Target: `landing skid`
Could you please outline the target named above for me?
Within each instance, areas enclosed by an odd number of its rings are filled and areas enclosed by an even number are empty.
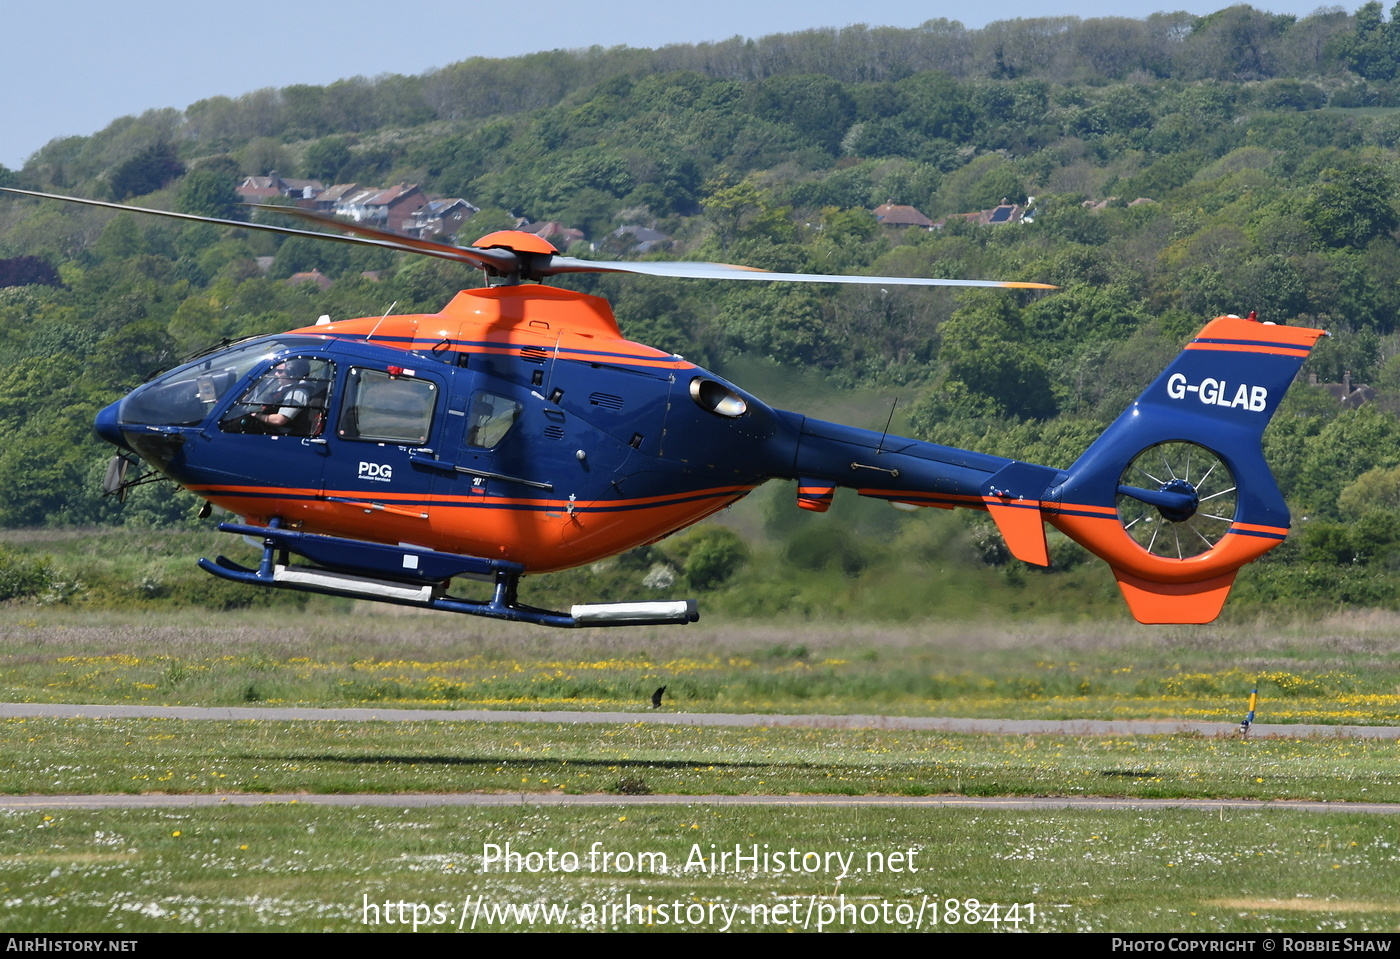
[[[523,567],[510,562],[298,532],[281,528],[275,519],[266,527],[223,522],[219,530],[263,538],[263,557],[254,570],[221,556],[214,561],[201,558],[198,566],[217,577],[250,585],[323,594],[564,628],[639,625],[685,624],[699,620],[695,601],[656,602],[574,605],[567,614],[519,604],[515,595]],[[448,582],[456,575],[494,584],[491,600],[462,599],[447,595]],[[291,553],[312,561],[306,565],[290,563]]]

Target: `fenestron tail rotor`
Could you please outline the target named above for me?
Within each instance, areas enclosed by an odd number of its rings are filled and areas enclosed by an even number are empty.
[[[589,260],[564,256],[536,235],[505,230],[482,238],[476,246],[463,247],[412,238],[365,225],[333,219],[301,208],[259,205],[257,209],[293,216],[342,232],[337,235],[255,222],[246,222],[132,206],[105,201],[0,187],[1,192],[253,230],[368,246],[430,256],[466,263],[506,282],[533,281],[570,273],[618,273],[669,278],[880,285],[897,285],[1051,290],[1054,285],[1026,282],[909,277],[780,273],[731,264],[694,261],[646,262]]]
[[[1205,447],[1190,442],[1176,441],[1152,446],[1135,456],[1121,477],[1116,504],[1119,518],[1126,532],[1148,553],[1168,559],[1188,559],[1208,552],[1217,546],[1234,524],[1238,499],[1237,481],[1224,461]]]

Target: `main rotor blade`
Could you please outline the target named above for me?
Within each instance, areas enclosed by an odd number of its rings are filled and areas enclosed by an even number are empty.
[[[520,256],[514,251],[504,248],[488,248],[462,247],[409,237],[353,222],[338,220],[299,207],[269,206],[257,205],[260,209],[296,217],[350,234],[354,237],[375,241],[374,245],[389,246],[400,250],[468,262],[492,273],[507,275],[520,269]]]
[[[296,208],[264,206],[260,209],[293,213],[331,227],[362,235],[331,234],[254,222],[246,222],[128,205],[99,200],[0,187],[0,192],[76,203],[128,212],[133,212],[235,228],[252,230],[422,254],[466,263],[494,274],[508,275],[519,270],[519,259],[512,251],[501,249],[480,250],[473,248],[460,248],[414,239],[317,216]]]
[[[623,273],[676,278],[882,285],[900,285],[1035,289],[1058,289],[1050,284],[1026,282],[944,279],[938,278],[781,273],[731,264],[695,261],[642,262],[620,261],[593,261],[555,255],[539,272],[543,275],[584,272],[609,273]]]
[[[469,264],[493,275],[534,280],[571,273],[617,273],[671,278],[877,285],[897,285],[1051,290],[1059,287],[1043,283],[910,277],[781,273],[731,264],[696,261],[597,261],[497,247],[485,248],[455,246],[412,238],[371,227],[330,218],[301,208],[263,205],[257,208],[297,217],[343,232],[324,233],[254,222],[245,222],[134,206],[92,199],[0,187],[0,192],[49,199],[230,227],[421,254]]]

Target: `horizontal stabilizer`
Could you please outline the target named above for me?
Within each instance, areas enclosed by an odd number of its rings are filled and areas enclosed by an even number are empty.
[[[1138,622],[1146,624],[1204,624],[1213,621],[1220,613],[1234,581],[1238,569],[1232,569],[1221,575],[1203,581],[1191,583],[1164,583],[1145,580],[1114,567],[1113,572],[1133,616]]]

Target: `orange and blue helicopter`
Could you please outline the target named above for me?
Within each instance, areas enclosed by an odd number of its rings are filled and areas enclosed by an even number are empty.
[[[685,262],[603,262],[566,257],[538,236],[512,231],[494,232],[467,248],[425,241],[277,207],[346,232],[342,236],[9,189],[13,193],[429,255],[472,264],[491,278],[486,287],[459,292],[440,312],[330,321],[217,349],[164,373],[99,412],[95,431],[121,450],[107,485],[119,490],[131,456],[240,519],[219,529],[260,539],[264,552],[256,569],[219,557],[200,566],[226,580],[562,627],[684,623],[698,619],[694,601],[590,604],[559,612],[526,606],[516,596],[521,576],[583,565],[663,538],[723,509],[768,480],[795,481],[799,508],[825,512],[838,486],[903,507],[972,508],[990,513],[1015,558],[1048,566],[1046,522],[1109,563],[1134,617],[1144,623],[1205,623],[1218,616],[1239,568],[1284,541],[1290,514],[1262,455],[1261,433],[1322,331],[1228,316],[1212,320],[1124,413],[1069,468],[1033,464],[830,423],[775,408],[682,357],[627,340],[604,299],[540,284],[550,277],[584,271],[676,278],[1054,289],[1035,283],[773,273],[725,264]],[[454,578],[490,583],[490,599],[458,598],[449,593]]]

